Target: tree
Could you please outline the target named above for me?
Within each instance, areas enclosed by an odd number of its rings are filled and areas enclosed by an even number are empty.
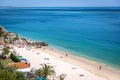
[[[12,67],[9,66],[5,68],[7,71],[14,73],[17,69],[17,67],[16,66],[12,66]]]
[[[41,77],[46,78],[49,76],[50,76],[54,75],[55,77],[55,72],[52,66],[46,65],[47,64],[42,64],[42,68],[39,69],[36,73],[37,75]]]
[[[0,61],[0,80],[26,80],[26,79],[24,75],[24,73],[15,71],[17,69],[13,67],[7,67],[3,66],[3,65]]]
[[[24,73],[20,72],[16,72],[16,76],[17,80],[26,80],[25,75],[24,77]]]
[[[0,80],[18,80],[16,78],[16,74],[14,73],[12,73],[4,69],[0,71]]]
[[[4,65],[0,62],[0,70],[4,69]]]

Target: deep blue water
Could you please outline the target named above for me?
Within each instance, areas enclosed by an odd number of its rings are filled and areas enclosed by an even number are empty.
[[[58,47],[59,49],[63,49],[68,51],[75,55],[85,57],[90,59],[99,61],[114,67],[120,68],[120,10],[100,10],[81,10],[77,9],[77,10],[72,9],[66,10],[63,7],[61,10],[54,8],[57,10],[49,9],[43,9],[35,8],[29,9],[25,8],[24,10],[19,8],[7,9],[3,8],[5,9],[0,9],[0,25],[4,26],[7,30],[18,33],[18,34],[34,40],[47,41],[50,45]]]

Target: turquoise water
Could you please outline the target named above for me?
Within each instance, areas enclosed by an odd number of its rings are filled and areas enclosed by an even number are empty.
[[[114,67],[120,68],[120,10],[107,10],[109,11],[103,9],[101,10],[88,10],[82,9],[77,8],[77,10],[73,10],[76,8],[70,8],[67,10],[63,8],[58,8],[60,9],[55,8],[55,10],[51,8],[50,9],[38,8],[33,8],[31,9],[27,8],[23,9],[19,8],[7,9],[3,8],[5,9],[0,9],[0,24],[6,28],[7,30],[18,33],[18,34],[31,39],[36,40],[45,41],[49,43],[50,45],[55,46],[66,51],[71,52],[75,55],[85,57],[94,60],[96,60],[111,66]]]

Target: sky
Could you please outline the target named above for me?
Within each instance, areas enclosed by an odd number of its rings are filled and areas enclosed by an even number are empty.
[[[98,7],[120,7],[120,0],[0,0],[0,6],[7,6],[22,7],[95,7],[93,6]]]

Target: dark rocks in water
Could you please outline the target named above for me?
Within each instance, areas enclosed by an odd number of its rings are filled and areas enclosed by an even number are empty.
[[[41,48],[43,46],[48,46],[48,44],[44,42],[32,42],[31,45],[36,47],[37,48]]]
[[[48,46],[48,44],[44,42],[39,43],[43,46]]]

